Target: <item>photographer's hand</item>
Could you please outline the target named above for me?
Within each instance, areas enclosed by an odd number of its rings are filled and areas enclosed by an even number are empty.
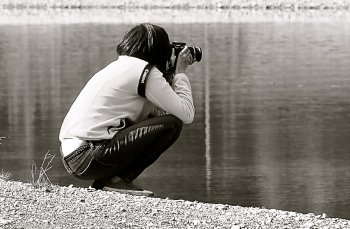
[[[190,52],[190,51],[186,45],[185,48],[180,52],[178,56],[177,61],[176,67],[175,74],[180,73],[185,73],[186,70],[189,64],[190,66],[193,62],[193,58]]]

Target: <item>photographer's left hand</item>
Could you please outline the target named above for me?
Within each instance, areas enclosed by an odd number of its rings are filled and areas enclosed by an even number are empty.
[[[190,66],[194,61],[189,49],[188,48],[186,45],[185,48],[179,53],[176,66],[175,74],[180,73],[185,73],[186,70],[189,64]]]

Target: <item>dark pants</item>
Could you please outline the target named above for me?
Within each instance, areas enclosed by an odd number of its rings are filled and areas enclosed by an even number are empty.
[[[162,153],[172,145],[178,138],[182,129],[182,121],[172,115],[163,116],[152,118],[128,127],[116,133],[112,139],[95,141],[86,141],[78,148],[69,155],[63,158],[63,163],[68,172],[79,178],[97,180],[107,179],[114,176],[118,176],[124,179],[131,181],[138,177],[145,169],[156,161]]]

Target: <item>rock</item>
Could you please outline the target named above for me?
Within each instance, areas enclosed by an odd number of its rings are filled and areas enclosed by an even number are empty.
[[[303,223],[302,228],[308,228],[306,229],[313,228],[315,226],[314,223],[310,222],[308,222],[304,224]]]
[[[199,220],[193,220],[192,222],[194,226],[196,226],[200,224],[202,222]]]
[[[5,219],[0,218],[0,226],[3,226],[11,223],[12,221],[13,220]]]
[[[265,224],[269,225],[270,223],[271,225],[272,219],[273,218],[268,218],[265,220]]]
[[[296,216],[295,219],[295,221],[302,221],[302,218],[300,216]]]

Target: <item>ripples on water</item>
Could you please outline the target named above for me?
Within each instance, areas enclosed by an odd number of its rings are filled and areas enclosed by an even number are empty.
[[[154,191],[158,196],[212,202],[228,203],[234,205],[266,207],[305,212],[326,213],[330,216],[348,218],[350,214],[350,162],[348,137],[350,133],[350,89],[349,22],[337,23],[297,22],[236,23],[162,23],[173,40],[184,40],[190,44],[202,47],[204,54],[202,62],[193,66],[189,71],[196,109],[196,118],[193,124],[185,127],[179,141],[141,176],[138,183]],[[0,25],[0,95],[1,125],[0,136],[6,136],[0,147],[0,168],[11,172],[16,180],[31,181],[30,169],[33,160],[39,163],[47,151],[57,155],[49,175],[53,182],[62,185],[74,184],[88,186],[89,182],[83,182],[67,175],[59,159],[58,131],[65,114],[79,91],[91,76],[115,58],[115,45],[130,24],[92,23],[76,23],[72,24],[50,23],[37,25],[33,24]]]

